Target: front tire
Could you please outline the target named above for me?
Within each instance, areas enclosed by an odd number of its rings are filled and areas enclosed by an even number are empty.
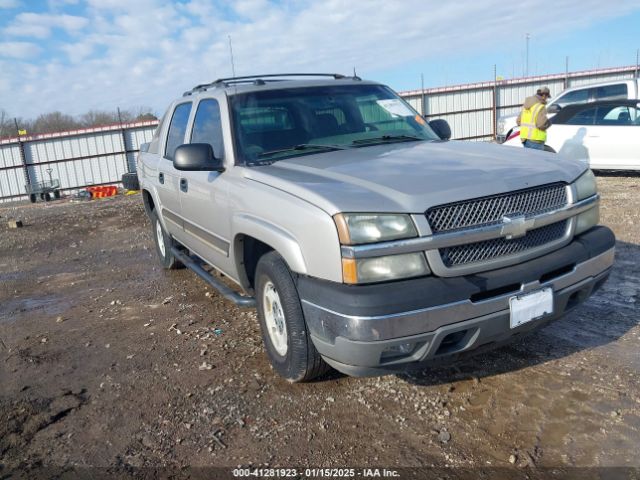
[[[258,313],[265,349],[272,365],[279,375],[291,383],[309,381],[326,373],[330,368],[323,360],[313,344],[308,331],[297,291],[291,274],[284,260],[275,252],[269,252],[261,257],[257,265],[256,274],[256,296]]]
[[[181,268],[183,267],[182,263],[176,259],[170,249],[178,244],[170,237],[164,229],[154,209],[150,214],[150,219],[152,226],[152,233],[156,247],[156,251],[158,255],[160,262],[164,268],[169,270]]]

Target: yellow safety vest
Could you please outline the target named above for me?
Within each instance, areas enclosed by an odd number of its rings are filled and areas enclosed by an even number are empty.
[[[521,116],[520,131],[520,137],[522,141],[527,140],[531,140],[544,143],[547,139],[547,135],[546,131],[541,130],[536,127],[538,115],[545,106],[541,103],[537,103],[529,109],[524,109]]]

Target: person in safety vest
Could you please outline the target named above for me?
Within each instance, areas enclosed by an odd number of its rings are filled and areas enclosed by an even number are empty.
[[[523,105],[522,110],[518,116],[517,123],[520,127],[520,138],[524,147],[544,150],[544,146],[547,138],[547,130],[551,124],[547,117],[546,104],[550,97],[550,91],[548,87],[543,87],[537,90],[536,95],[527,97]]]

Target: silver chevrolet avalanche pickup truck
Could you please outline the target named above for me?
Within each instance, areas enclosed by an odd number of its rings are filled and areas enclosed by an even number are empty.
[[[614,234],[599,225],[599,199],[594,176],[586,164],[527,149],[505,149],[494,144],[450,141],[450,128],[442,119],[428,122],[388,87],[353,76],[289,74],[229,78],[194,87],[172,103],[147,148],[138,157],[138,176],[161,263],[168,269],[187,266],[238,306],[257,307],[266,352],[276,372],[291,382],[310,380],[333,368],[350,375],[378,375],[454,360],[465,352],[497,345],[549,323],[582,303],[607,280],[614,260]]]

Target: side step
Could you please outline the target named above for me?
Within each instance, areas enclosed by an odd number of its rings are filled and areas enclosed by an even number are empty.
[[[251,308],[256,308],[256,298],[243,296],[226,285],[217,279],[204,269],[201,264],[190,256],[179,250],[175,247],[171,247],[171,251],[177,259],[220,293],[225,298],[231,301],[240,307]]]

